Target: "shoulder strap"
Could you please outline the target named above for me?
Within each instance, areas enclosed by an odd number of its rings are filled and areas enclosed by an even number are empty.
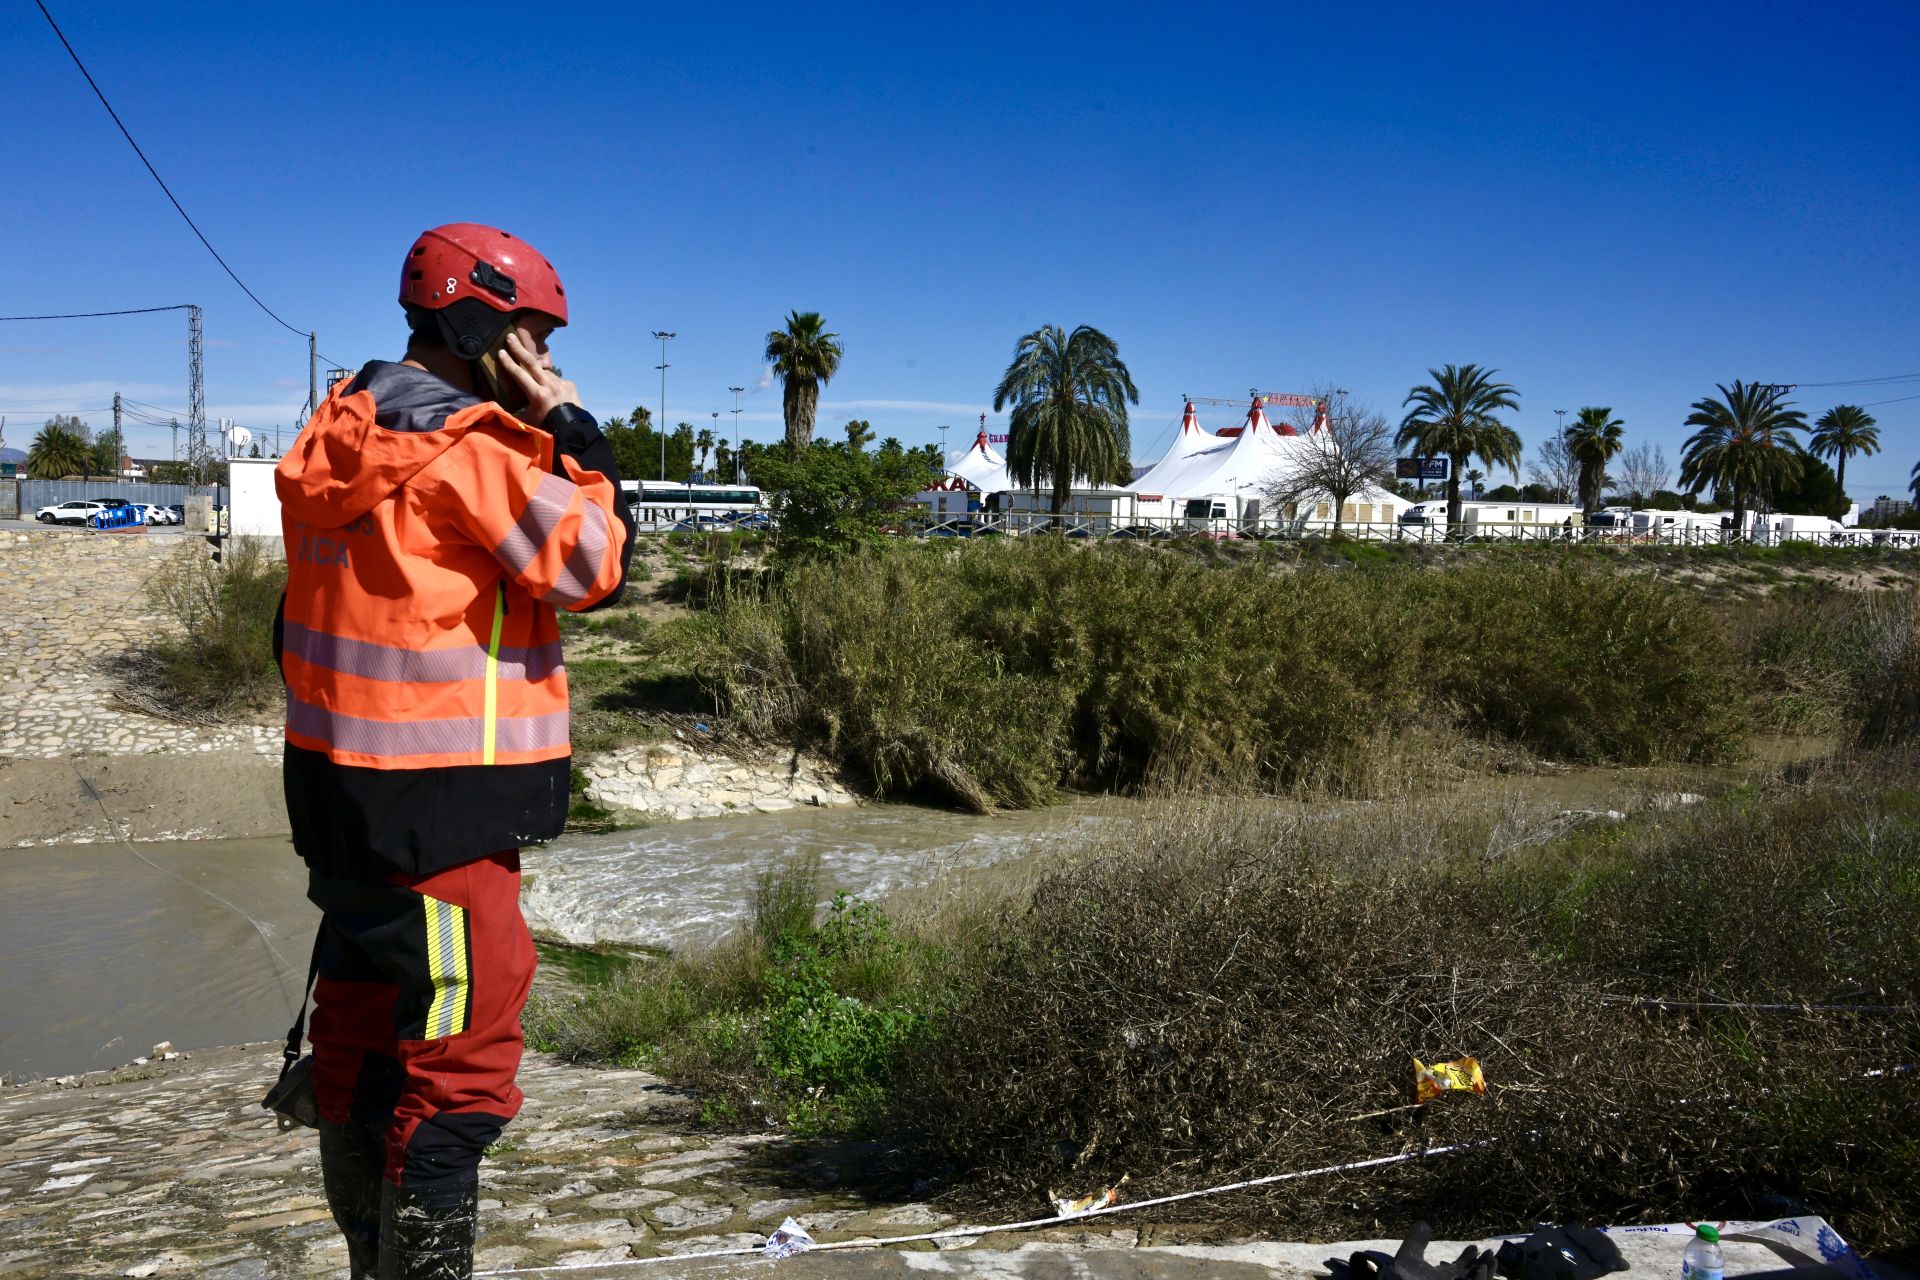
[[[308,1000],[316,981],[319,965],[321,945],[325,930],[324,918],[317,928],[311,954],[309,969],[296,1018],[289,1031],[283,1054],[284,1060],[282,1076],[299,1060],[306,1027]]]

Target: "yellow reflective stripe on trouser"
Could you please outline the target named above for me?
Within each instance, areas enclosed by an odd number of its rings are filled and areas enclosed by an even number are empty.
[[[423,1039],[437,1039],[459,1034],[465,1030],[470,969],[465,909],[422,894],[425,916],[428,968],[434,994],[426,1019]]]
[[[498,669],[505,608],[504,584],[500,584],[497,591],[495,608],[485,667],[482,752],[482,765],[491,765],[495,763],[497,740],[497,701]]]

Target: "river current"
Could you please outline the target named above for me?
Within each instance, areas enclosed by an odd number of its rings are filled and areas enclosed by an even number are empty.
[[[64,845],[0,852],[0,1077],[20,1079],[120,1066],[166,1039],[181,1049],[284,1037],[302,992],[317,913],[305,900],[305,869],[285,839]],[[790,857],[819,856],[823,897],[842,889],[868,895],[928,885],[941,877],[1005,863],[1130,810],[1124,802],[1109,801],[987,817],[891,804],[690,821],[594,836],[573,836],[524,854],[523,908],[536,932],[567,941],[680,949],[717,938],[745,917],[762,870]]]

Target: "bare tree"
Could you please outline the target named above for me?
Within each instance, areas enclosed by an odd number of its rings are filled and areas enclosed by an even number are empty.
[[[1656,493],[1669,487],[1672,473],[1662,448],[1653,442],[1644,442],[1619,454],[1618,475],[1611,486],[1616,494],[1635,496],[1643,501],[1649,499]]]
[[[1391,487],[1394,474],[1394,427],[1384,416],[1340,389],[1315,389],[1322,407],[1296,409],[1291,416],[1298,431],[1322,447],[1303,451],[1287,470],[1272,472],[1261,481],[1262,496],[1284,512],[1288,505],[1323,498],[1331,501],[1335,533],[1341,530],[1343,508],[1349,499],[1374,487]],[[1324,424],[1321,430],[1314,431],[1316,419]]]
[[[1527,463],[1528,481],[1551,490],[1556,501],[1561,502],[1571,501],[1580,468],[1577,460],[1572,456],[1563,433],[1556,433],[1539,442],[1533,458]]]

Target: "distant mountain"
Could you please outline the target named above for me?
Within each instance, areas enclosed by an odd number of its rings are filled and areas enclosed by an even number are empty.
[[[26,451],[9,446],[0,447],[0,462],[24,462],[27,458]]]

